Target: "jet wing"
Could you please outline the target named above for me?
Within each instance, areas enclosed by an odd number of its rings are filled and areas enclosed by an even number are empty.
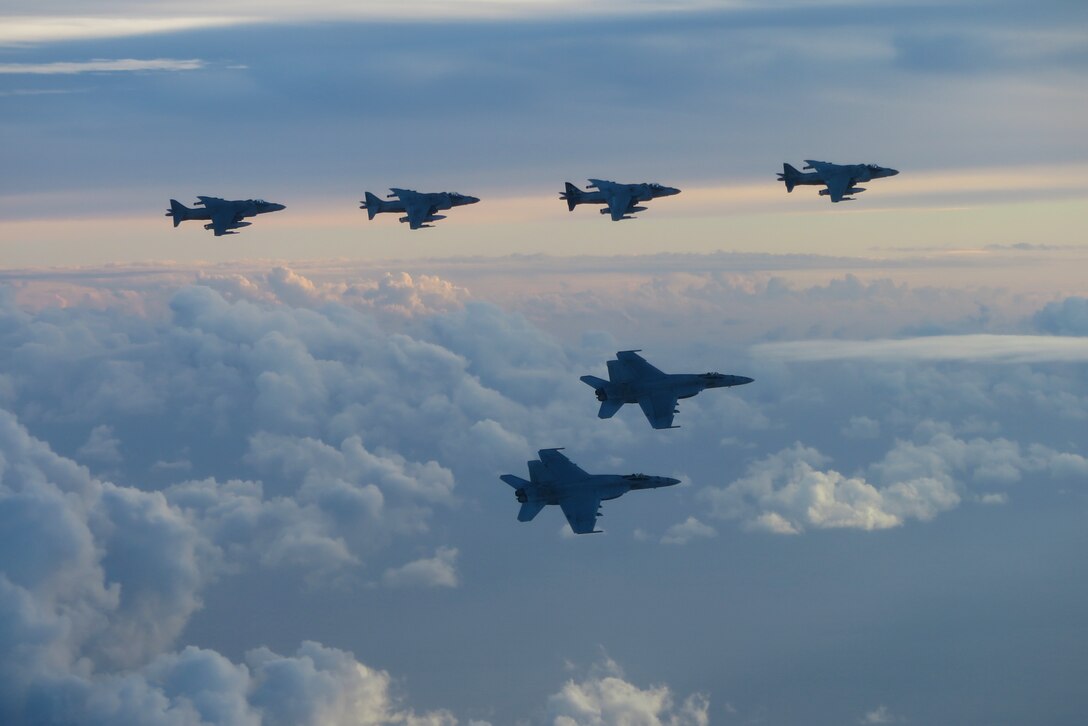
[[[664,377],[666,374],[650,364],[634,351],[619,351],[615,361],[606,362],[612,382],[628,382],[642,380],[650,380]]]
[[[538,451],[539,459],[555,482],[563,482],[588,478],[589,474],[573,463],[556,449],[546,449]]]
[[[654,429],[662,429],[673,428],[673,420],[678,399],[674,396],[664,393],[657,393],[639,398],[639,405]]]
[[[561,499],[559,503],[564,514],[573,532],[577,534],[596,533],[595,524],[599,514],[600,498],[594,494],[585,493]]]
[[[834,174],[822,174],[823,180],[827,187],[831,202],[836,203],[841,201],[846,195],[847,189],[851,187],[852,179],[848,172],[841,172]]]
[[[221,200],[201,197],[205,207],[211,214],[210,222],[215,236],[221,236],[232,232],[229,231],[248,224],[239,224],[240,218],[234,206]]]
[[[620,221],[634,207],[635,199],[631,190],[625,187],[618,187],[611,190],[608,196],[608,205],[612,221]]]
[[[419,198],[411,198],[405,199],[402,197],[410,229],[418,229],[423,226],[427,218],[435,214],[437,210],[433,205]]]

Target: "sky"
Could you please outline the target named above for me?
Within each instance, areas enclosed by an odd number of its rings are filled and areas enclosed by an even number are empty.
[[[1081,2],[948,1],[597,2],[455,0],[448,2],[108,2],[0,0],[0,511],[0,719],[3,723],[577,725],[1081,723],[1088,708],[1088,571],[1088,284],[1088,142],[1088,9]],[[522,476],[539,449],[558,447],[589,472],[670,475],[682,484],[604,503],[600,536],[572,536],[556,507],[525,524],[500,473]],[[605,421],[581,375],[602,376],[616,350],[636,349],[665,372],[721,371],[756,381],[681,401],[676,430],[654,431],[634,406]],[[808,187],[787,194],[774,173],[807,158],[899,168],[850,203],[831,205]],[[620,224],[558,200],[563,181],[657,181],[683,190]],[[368,222],[357,201],[394,185],[480,196],[429,230],[411,231],[386,216]],[[229,238],[162,218],[170,198],[264,198],[287,206]]]

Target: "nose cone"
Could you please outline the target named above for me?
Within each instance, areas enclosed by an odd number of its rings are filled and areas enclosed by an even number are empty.
[[[480,199],[476,197],[466,195],[462,195],[459,201],[459,205],[466,205],[478,203]]]
[[[880,176],[885,177],[896,176],[899,172],[898,170],[890,168],[882,168]]]
[[[658,487],[664,487],[673,486],[679,484],[681,480],[667,477],[655,477]]]
[[[268,203],[266,211],[272,212],[285,210],[285,205],[276,203]]]
[[[680,194],[680,189],[666,186],[662,186],[660,194],[662,196],[670,196]]]
[[[730,381],[728,385],[731,386],[736,386],[748,384],[753,382],[755,380],[753,378],[742,376],[734,376],[736,375],[728,377]]]

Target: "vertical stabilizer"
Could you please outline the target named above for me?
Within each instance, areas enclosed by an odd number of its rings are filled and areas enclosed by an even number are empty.
[[[165,215],[172,217],[173,227],[176,228],[183,221],[189,218],[188,214],[191,210],[181,203],[174,199],[170,199],[170,208]]]
[[[369,192],[365,192],[365,200],[360,207],[367,210],[369,220],[373,220],[376,214],[382,211],[383,201],[375,195]]]
[[[784,182],[788,192],[791,192],[800,179],[801,173],[794,167],[787,163],[783,163],[783,171],[779,176],[779,180]]]

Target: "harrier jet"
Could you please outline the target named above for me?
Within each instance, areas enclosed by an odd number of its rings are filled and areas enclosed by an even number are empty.
[[[792,192],[793,188],[798,185],[825,185],[827,189],[819,190],[819,196],[830,196],[832,203],[854,200],[850,195],[862,193],[866,188],[854,186],[858,183],[867,182],[876,179],[898,175],[898,170],[882,167],[872,164],[841,165],[825,162],[805,159],[805,170],[814,170],[810,173],[802,173],[788,163],[783,165],[784,171],[778,175],[778,180],[784,182],[788,192]]]
[[[678,194],[681,190],[654,183],[625,184],[596,179],[589,179],[588,189],[596,189],[596,191],[584,191],[569,182],[565,184],[566,189],[559,197],[567,202],[568,211],[573,211],[578,204],[601,204],[607,207],[600,210],[600,214],[610,214],[612,221],[635,218],[631,214],[646,210],[645,206],[637,206],[641,202],[646,202],[658,197]]]
[[[428,223],[444,219],[446,215],[437,215],[438,211],[479,202],[478,198],[452,192],[422,193],[406,189],[391,188],[388,197],[395,201],[384,201],[367,191],[360,208],[367,210],[368,218],[372,221],[377,213],[401,213],[406,216],[398,218],[400,222],[409,224],[410,229],[428,228],[434,226]]]
[[[215,236],[238,234],[234,230],[248,226],[253,223],[240,221],[245,218],[285,209],[285,205],[273,203],[258,199],[254,200],[226,200],[214,197],[198,196],[198,202],[193,206],[203,208],[188,208],[174,199],[170,199],[170,208],[164,216],[172,217],[175,229],[183,220],[211,220],[203,227],[208,230],[213,230]]]
[[[730,387],[750,383],[754,380],[748,377],[716,373],[694,374],[665,374],[633,351],[618,351],[615,360],[607,361],[609,381],[588,375],[582,376],[581,380],[595,389],[597,399],[601,402],[599,418],[610,418],[626,403],[638,403],[654,429],[679,428],[672,425],[678,399],[691,397],[707,388]]]
[[[680,483],[677,479],[640,474],[620,475],[591,475],[574,464],[557,449],[543,449],[538,452],[539,460],[528,461],[530,481],[511,475],[502,475],[500,479],[515,489],[516,498],[522,504],[517,519],[522,522],[530,521],[547,505],[559,504],[574,534],[597,533],[595,526],[597,517],[601,516],[599,508],[602,501],[618,498],[629,491],[670,486]]]

